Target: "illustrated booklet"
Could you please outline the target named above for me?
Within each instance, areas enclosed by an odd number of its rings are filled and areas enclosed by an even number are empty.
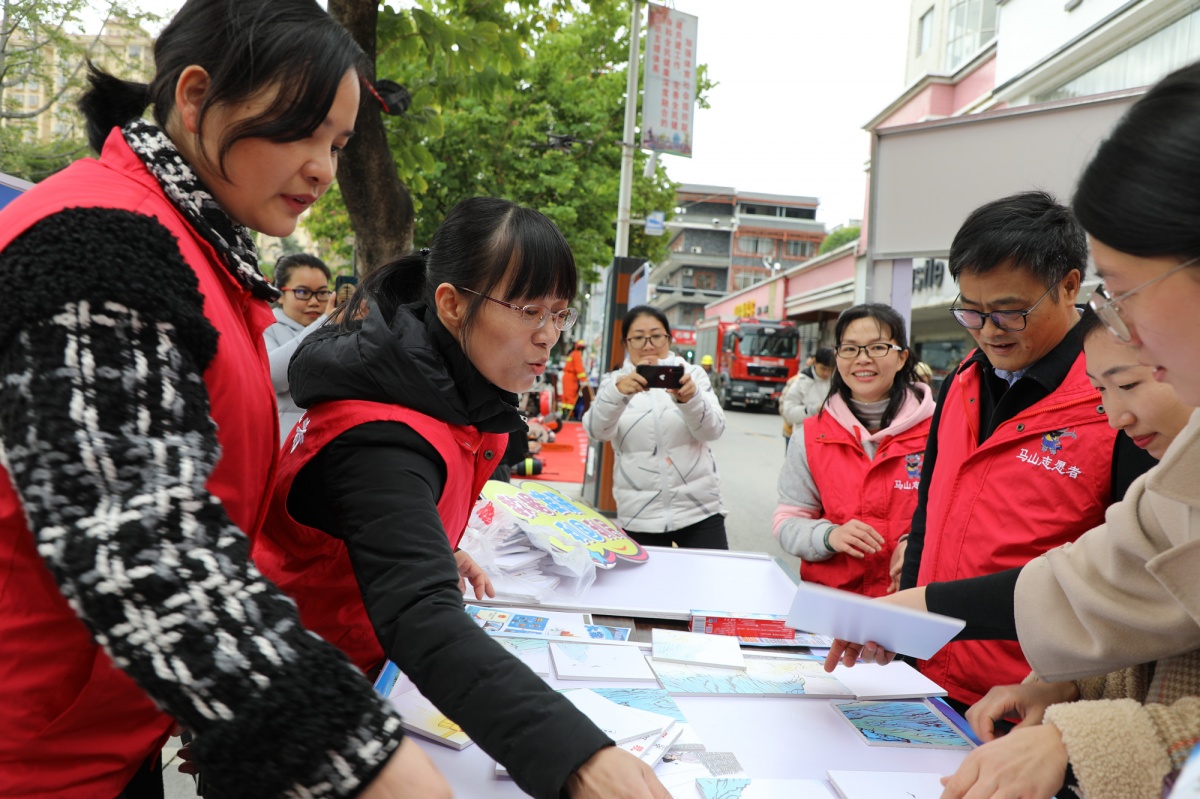
[[[830,702],[836,712],[858,732],[864,742],[871,746],[885,746],[924,749],[944,749],[968,751],[977,745],[975,740],[956,725],[930,701],[869,700],[863,701],[835,701]]]
[[[731,669],[661,661],[651,658],[650,663],[661,685],[671,694],[683,696],[699,696],[727,694],[750,696],[809,697],[826,698],[854,698],[856,694],[837,678],[824,672],[822,663],[813,660],[784,658],[763,658],[750,656],[745,658],[746,669]]]
[[[374,685],[376,691],[386,698],[401,715],[401,724],[405,730],[460,751],[474,743],[459,726],[435,707],[399,669],[390,659],[385,664]]]
[[[835,795],[821,781],[800,779],[757,779],[724,777],[726,778],[700,778],[696,780],[697,791],[701,799],[836,799]]]
[[[635,681],[655,683],[657,678],[648,665],[642,648],[636,644],[619,642],[583,643],[560,641],[549,641],[549,647],[557,678],[562,680]]]
[[[746,664],[737,639],[733,636],[717,635],[653,628],[652,633],[652,652],[654,660],[724,668],[744,669]]]
[[[922,612],[882,602],[854,593],[803,581],[797,586],[787,621],[789,626],[848,641],[860,643],[874,641],[890,651],[922,659],[930,658],[965,627],[965,621],[938,614]]]

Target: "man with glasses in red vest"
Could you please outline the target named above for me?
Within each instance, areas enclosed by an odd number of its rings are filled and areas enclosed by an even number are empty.
[[[928,584],[928,604],[953,615],[955,586],[936,585],[961,578],[994,575],[998,626],[1011,625],[1013,588],[1002,589],[999,582],[1016,582],[1016,567],[1102,523],[1106,507],[1154,461],[1108,425],[1099,394],[1087,379],[1081,339],[1072,329],[1080,317],[1075,304],[1087,260],[1086,238],[1067,209],[1044,192],[1026,192],[989,203],[973,211],[956,234],[950,250],[950,270],[961,291],[950,311],[978,345],[943,384],[927,443],[917,504],[904,558],[900,589]],[[954,641],[919,666],[926,675],[943,686],[961,709],[974,703],[994,685],[1020,683],[1030,670],[1013,635],[993,634],[1010,640]]]

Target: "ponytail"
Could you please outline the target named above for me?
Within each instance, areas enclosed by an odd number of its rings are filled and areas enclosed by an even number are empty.
[[[344,329],[352,329],[365,313],[368,305],[373,305],[382,318],[390,320],[400,306],[425,300],[429,306],[433,307],[433,298],[425,296],[427,287],[426,268],[428,249],[406,254],[378,268],[361,282],[350,299],[333,321]]]
[[[89,144],[96,152],[100,151],[112,128],[120,127],[141,116],[150,104],[150,88],[147,84],[119,79],[101,70],[89,59],[87,63],[89,89],[79,98],[78,107],[86,119]]]

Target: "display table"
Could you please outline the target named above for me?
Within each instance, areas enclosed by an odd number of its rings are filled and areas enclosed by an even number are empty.
[[[677,704],[709,751],[733,751],[750,778],[791,778],[825,780],[827,769],[954,773],[965,754],[953,751],[867,746],[844,720],[840,718],[827,699],[799,698],[723,697],[676,697]],[[511,779],[495,776],[495,762],[475,744],[460,752],[413,735],[449,781],[457,798],[482,799],[526,796]],[[616,687],[657,687],[656,683],[562,681],[550,676],[546,681],[555,688]]]

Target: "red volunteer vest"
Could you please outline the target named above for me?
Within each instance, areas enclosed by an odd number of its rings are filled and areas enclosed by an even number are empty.
[[[174,724],[132,680],[114,665],[69,606],[38,553],[22,507],[6,471],[0,471],[0,683],[0,797],[86,799],[117,796],[130,781],[139,764],[162,745]],[[116,130],[109,137],[99,160],[81,160],[35,187],[0,212],[0,250],[39,220],[68,208],[97,207],[129,210],[154,218],[176,236],[181,253],[198,278],[206,316],[219,334],[217,354],[203,374],[222,454],[205,487],[220,500],[233,523],[251,535],[264,520],[277,449],[278,421],[262,331],[275,320],[266,303],[255,300],[234,281],[213,250],[187,223]]]
[[[928,495],[925,539],[917,585],[983,575],[1023,565],[1048,550],[1071,541],[1102,522],[1110,501],[1112,453],[1117,433],[1107,422],[1099,395],[1086,378],[1084,355],[1080,353],[1063,383],[1047,397],[1002,424],[983,444],[977,444],[979,428],[980,364],[973,364],[954,377],[940,413],[937,460]],[[992,686],[1020,683],[1031,671],[1016,642],[969,641],[951,643],[920,667],[925,674],[946,688],[952,698],[970,704],[981,698]]]
[[[262,532],[254,541],[252,557],[260,571],[297,602],[304,626],[340,648],[364,673],[379,665],[385,656],[369,619],[344,541],[298,522],[288,514],[287,499],[296,476],[311,459],[340,434],[358,425],[379,421],[403,422],[438,450],[446,466],[447,479],[437,509],[452,548],[458,544],[480,490],[493,473],[507,443],[506,435],[480,432],[473,427],[452,425],[398,405],[363,401],[325,402],[309,410],[298,422],[285,445],[271,499],[270,512]]]
[[[890,584],[890,561],[900,536],[909,532],[916,505],[923,455],[931,421],[927,419],[896,436],[882,439],[873,461],[868,457],[855,433],[848,431],[827,411],[803,420],[806,457],[822,503],[821,516],[838,525],[855,518],[871,526],[885,538],[885,545],[881,550],[860,560],[840,553],[822,562],[801,562],[801,577],[806,580],[870,596],[884,596]]]

